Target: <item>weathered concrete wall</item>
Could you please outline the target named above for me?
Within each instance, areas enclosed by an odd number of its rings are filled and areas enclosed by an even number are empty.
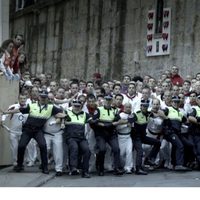
[[[9,0],[0,0],[0,43],[3,43],[1,42],[8,38],[9,32]]]
[[[0,92],[1,96],[0,103],[0,109],[5,110],[9,107],[8,106],[13,104],[17,102],[18,100],[19,82],[17,81],[9,81],[4,78],[6,77],[0,76]],[[0,165],[7,165],[12,164],[11,153],[10,146],[9,135],[7,131],[0,126]]]
[[[142,75],[149,74],[157,77],[159,74],[173,64],[180,66],[180,73],[184,76],[188,74],[194,74],[199,71],[200,63],[200,53],[199,49],[200,37],[200,25],[199,20],[200,0],[164,0],[165,7],[170,7],[172,11],[171,38],[171,50],[169,56],[150,57],[146,57],[145,51],[146,45],[146,38],[147,14],[148,10],[156,8],[156,0],[56,0],[51,0],[32,7],[30,7],[11,16],[11,34],[18,32],[25,34],[26,48],[30,56],[32,73],[53,72],[55,77],[65,76],[69,78],[74,77],[85,78],[89,79],[94,72],[99,71],[107,78],[119,78],[124,74],[128,74],[132,75],[138,74]],[[139,64],[134,62],[136,58],[139,58]]]

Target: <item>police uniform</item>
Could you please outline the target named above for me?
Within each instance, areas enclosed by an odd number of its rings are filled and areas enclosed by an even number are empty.
[[[194,151],[197,163],[197,168],[200,169],[200,128],[199,124],[197,124],[192,123],[190,127],[190,136],[189,136],[191,141],[193,142],[194,146]],[[200,106],[192,106],[193,112],[190,113],[189,116],[195,117],[197,121],[197,123],[199,123],[200,121]],[[199,97],[200,99],[200,96]]]
[[[154,165],[154,161],[160,149],[160,145],[161,145],[160,141],[158,140],[147,136],[146,130],[149,119],[149,114],[150,114],[147,110],[146,113],[142,112],[142,110],[140,110],[135,113],[134,114],[134,125],[133,134],[132,132],[133,145],[136,151],[136,174],[146,175],[147,174],[142,168],[142,163],[143,151],[142,144],[146,144],[153,145],[153,147],[148,156],[145,160],[145,164]],[[141,100],[141,106],[144,106],[148,108],[149,104],[149,101],[147,100]]]
[[[183,113],[180,112],[179,108],[176,108],[172,106],[169,107],[165,109],[165,114],[168,118],[168,120],[164,128],[164,138],[169,142],[172,144],[172,163],[175,167],[175,170],[179,171],[184,171],[189,170],[188,168],[183,166],[184,164],[184,147],[183,143],[180,138],[181,130],[182,123],[187,121],[188,120],[184,117]],[[179,103],[179,98],[178,96],[174,96],[173,98],[172,96],[172,101]]]
[[[75,113],[72,108],[72,110],[69,110],[65,111],[67,115],[65,119],[65,121],[64,138],[68,146],[69,152],[69,163],[71,174],[72,175],[80,174],[79,173],[78,169],[77,171],[78,166],[79,156],[79,152],[81,152],[83,161],[82,164],[82,177],[85,178],[90,178],[90,177],[88,173],[89,167],[89,161],[91,153],[90,152],[88,143],[85,136],[85,124],[89,122],[91,118],[89,114],[82,111]],[[73,104],[75,106],[81,106],[81,102],[77,101],[74,101]]]
[[[94,114],[93,119],[98,121],[94,129],[96,141],[96,153],[97,151],[96,157],[96,161],[99,175],[102,176],[104,175],[104,164],[106,149],[106,143],[107,143],[111,146],[113,155],[114,155],[114,164],[115,174],[118,175],[122,174],[122,171],[120,170],[121,166],[120,157],[120,152],[117,135],[115,128],[112,123],[115,121],[116,111],[117,110],[111,107],[108,108],[104,106],[101,107],[98,107],[95,113]],[[108,101],[112,99],[112,96],[107,96],[106,95],[105,100],[109,100]],[[103,126],[98,125],[102,122]]]
[[[52,116],[57,114],[61,112],[58,108],[50,104],[40,105],[40,103],[31,103],[33,104],[28,104],[26,108],[20,108],[20,112],[24,114],[29,114],[26,122],[23,127],[22,131],[22,135],[20,140],[19,142],[18,151],[17,166],[13,169],[18,172],[19,172],[24,169],[23,168],[23,164],[25,149],[31,138],[34,138],[37,142],[39,146],[40,150],[40,154],[42,163],[42,172],[46,174],[50,173],[49,172],[48,169],[47,150],[46,143],[42,129],[47,120]],[[47,91],[43,91],[40,95],[41,97],[45,97],[46,98],[48,94]]]

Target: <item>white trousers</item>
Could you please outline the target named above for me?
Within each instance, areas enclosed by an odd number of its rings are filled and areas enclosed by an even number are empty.
[[[130,136],[131,135],[119,135],[118,133],[118,139],[120,151],[120,155],[122,163],[124,167],[124,170],[129,171],[133,168],[133,155],[132,151],[133,147],[132,140]]]
[[[52,144],[53,156],[55,163],[55,168],[56,172],[62,172],[63,168],[63,140],[62,131],[61,131],[57,133],[55,133],[52,135],[47,134],[43,135],[45,136],[45,138],[47,146],[47,151],[50,152],[51,148],[51,146]]]

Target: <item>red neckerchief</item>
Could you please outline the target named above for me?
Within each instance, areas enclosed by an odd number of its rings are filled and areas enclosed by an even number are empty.
[[[96,107],[92,108],[94,107],[89,107],[87,104],[87,108],[89,112],[89,114],[93,115],[96,109]]]
[[[129,94],[128,93],[124,94],[130,99],[132,100],[137,96],[137,92],[134,96],[129,96]]]

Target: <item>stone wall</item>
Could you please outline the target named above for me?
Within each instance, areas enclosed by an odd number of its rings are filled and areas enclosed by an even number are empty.
[[[11,24],[11,36],[18,32],[24,34],[26,43],[26,50],[29,54],[29,58],[31,65],[31,69],[33,73],[53,72],[55,79],[64,76],[69,78],[74,77],[89,79],[93,73],[98,71],[104,75],[107,79],[113,78],[118,79],[124,74],[130,74],[131,76],[148,74],[157,77],[166,69],[173,64],[180,66],[180,73],[184,76],[188,74],[193,75],[199,71],[200,63],[200,53],[199,48],[200,40],[200,25],[199,20],[200,0],[164,0],[164,7],[170,7],[172,11],[171,38],[171,48],[169,56],[147,57],[145,51],[146,47],[147,17],[148,10],[156,8],[156,0],[56,0],[44,1],[11,15],[10,26]]]
[[[6,80],[4,76],[0,76],[0,92],[1,96],[0,105],[0,109],[5,110],[11,105],[17,102],[18,100],[19,82],[17,81],[10,81]],[[0,165],[7,165],[12,164],[12,160],[10,146],[9,135],[7,131],[0,126]],[[8,123],[7,125],[9,125]]]

